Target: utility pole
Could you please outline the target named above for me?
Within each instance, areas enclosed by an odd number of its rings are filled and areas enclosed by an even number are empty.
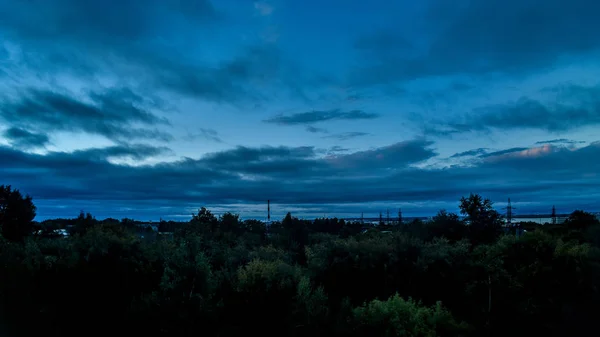
[[[383,221],[382,214],[381,210],[379,216],[379,224],[381,225]]]
[[[402,212],[401,208],[399,208],[398,215],[398,223],[399,225],[403,223]]]
[[[553,204],[552,209],[551,220],[553,225],[556,225],[557,223],[557,218],[556,209],[554,205]]]
[[[390,222],[390,216],[389,209],[387,209],[387,224],[391,223]]]
[[[268,200],[268,213],[267,222],[271,223],[270,222],[270,200]]]

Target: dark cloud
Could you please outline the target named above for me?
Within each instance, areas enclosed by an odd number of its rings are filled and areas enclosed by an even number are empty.
[[[223,141],[216,130],[208,128],[201,128],[197,131],[199,132],[188,134],[185,138],[184,136],[185,140],[192,141],[198,139],[203,139],[219,143],[222,143]]]
[[[265,120],[266,123],[271,123],[281,125],[304,125],[336,120],[352,120],[375,119],[380,117],[380,115],[375,113],[371,113],[360,110],[343,111],[339,109],[332,110],[303,112],[290,115],[285,115],[281,114]]]
[[[596,50],[600,45],[600,37],[593,32],[600,30],[600,24],[595,15],[600,12],[600,4],[595,1],[583,0],[566,1],[560,0],[508,0],[477,0],[469,2],[468,6],[451,21],[449,28],[443,31],[434,42],[429,55],[435,55],[436,60],[445,60],[437,69],[431,65],[434,71],[473,72],[485,70],[520,70],[524,67],[535,66],[543,66],[563,55],[571,55]]]
[[[372,134],[365,132],[346,132],[344,133],[335,134],[331,135],[321,137],[323,138],[330,139],[335,139],[341,141],[343,141],[359,137],[362,137],[367,136]]]
[[[0,4],[0,20],[4,26],[27,38],[43,38],[62,39],[67,38],[80,40],[91,39],[109,44],[117,44],[122,40],[136,40],[160,33],[166,20],[176,18],[198,21],[217,18],[217,12],[209,0],[180,0],[173,2],[165,2],[157,0],[133,0],[124,2],[115,0],[103,1],[51,0],[31,0]]]
[[[412,141],[406,141],[397,143],[384,147],[338,156],[334,156],[329,159],[333,165],[343,170],[352,169],[358,170],[373,169],[393,169],[400,168],[429,159],[437,155],[435,151],[430,148],[433,143],[425,140],[416,140]]]
[[[479,155],[480,158],[499,156],[512,153],[525,151],[529,149],[528,148],[522,147],[514,147],[516,148],[511,148],[503,150],[486,153]]]
[[[328,130],[323,128],[316,127],[309,125],[305,128],[307,132],[314,133],[328,133]]]
[[[600,125],[600,86],[587,87],[577,86],[566,86],[554,88],[548,88],[541,91],[547,96],[544,100],[524,97],[512,102],[475,108],[472,112],[464,116],[462,122],[444,121],[440,127],[446,127],[450,133],[473,131],[484,131],[490,129],[536,129],[554,132],[563,132],[572,130],[582,127]]]
[[[600,31],[600,21],[596,19],[600,10],[600,2],[589,0],[566,1],[562,0],[477,0],[452,2],[452,7],[445,0],[432,0],[427,13],[420,21],[419,27],[412,26],[407,39],[413,36],[413,40],[406,41],[402,39],[362,37],[356,42],[363,54],[367,48],[372,61],[351,71],[348,80],[351,86],[370,86],[387,84],[421,77],[463,74],[480,75],[488,73],[520,75],[539,71],[562,61],[564,57],[590,56],[600,50],[600,36],[594,32]],[[397,36],[397,29],[390,29],[381,36]],[[411,44],[420,48],[409,49]]]
[[[481,193],[495,200],[511,199],[548,208],[554,203],[568,209],[584,199],[597,200],[600,183],[600,143],[594,143],[578,149],[549,145],[480,158],[466,166],[420,169],[410,165],[432,157],[431,143],[421,140],[414,140],[366,151],[320,157],[315,149],[306,147],[293,148],[279,147],[250,148],[242,147],[207,155],[197,159],[185,159],[176,162],[137,166],[117,165],[105,160],[112,156],[128,156],[134,153],[153,155],[164,150],[147,148],[114,148],[79,151],[71,153],[51,152],[45,155],[30,154],[0,146],[0,168],[6,181],[31,194],[42,209],[52,209],[51,205],[70,205],[74,216],[82,203],[101,204],[105,213],[111,208],[129,207],[161,215],[161,207],[169,208],[169,212],[202,206],[232,203],[255,204],[270,198],[285,207],[322,204],[383,203],[417,203],[455,205],[460,196],[473,192]]]
[[[478,148],[476,149],[475,149],[458,153],[455,154],[450,157],[453,158],[458,158],[465,157],[478,156],[485,155],[488,151],[490,149],[484,148]]]
[[[350,149],[339,146],[333,146],[328,149],[327,149],[326,153],[329,155],[333,155],[342,153],[346,153],[350,151]]]
[[[34,133],[20,128],[12,127],[4,131],[3,136],[10,142],[12,146],[25,149],[30,148],[44,147],[46,145],[50,142],[48,135],[38,133]]]
[[[579,141],[561,138],[562,139],[555,139],[543,141],[539,141],[535,143],[537,144],[583,144],[587,142],[583,141]]]
[[[233,22],[207,0],[148,1],[134,0],[123,3],[114,1],[38,0],[37,1],[3,2],[0,6],[0,29],[5,35],[6,40],[20,47],[19,62],[7,66],[14,74],[29,70],[50,80],[57,74],[66,74],[93,80],[107,75],[138,80],[138,89],[148,95],[166,92],[222,103],[261,102],[269,99],[267,91],[258,89],[258,85],[275,87],[296,98],[306,98],[306,86],[314,88],[324,83],[301,69],[290,60],[282,60],[280,51],[274,43],[251,44],[240,48],[235,56],[214,62],[200,61],[196,56],[205,52],[205,42]]]
[[[88,97],[92,102],[87,102],[68,95],[55,92],[32,89],[19,97],[5,100],[0,105],[0,118],[10,125],[37,130],[43,130],[49,133],[55,131],[81,131],[104,136],[113,140],[150,139],[170,140],[172,136],[151,127],[161,125],[168,125],[168,120],[158,117],[146,110],[141,97],[134,95],[128,90],[112,90],[101,93],[91,92]],[[138,127],[139,124],[146,125],[145,129]]]

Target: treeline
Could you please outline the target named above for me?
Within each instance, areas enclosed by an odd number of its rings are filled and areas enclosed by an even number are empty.
[[[464,221],[458,215],[442,211],[430,221],[371,227],[334,219],[298,220],[290,214],[268,228],[260,221],[240,221],[238,216],[229,213],[216,217],[204,207],[187,222],[174,225],[175,235],[142,241],[128,221],[99,221],[84,213],[70,223],[71,236],[32,235],[46,229],[34,228],[35,208],[31,199],[8,187],[2,186],[0,221],[3,236],[0,240],[0,312],[10,336],[67,336],[121,334],[145,336],[228,336],[252,335],[311,336],[597,336],[595,320],[600,312],[598,289],[600,282],[600,223],[593,215],[577,210],[561,225],[531,227],[524,233],[503,229],[501,217],[489,200],[473,194],[460,200]]]

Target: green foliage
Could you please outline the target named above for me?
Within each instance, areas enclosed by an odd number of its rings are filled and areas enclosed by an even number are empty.
[[[363,233],[364,225],[334,219],[300,220],[288,214],[283,221],[269,226],[254,220],[240,221],[237,215],[226,213],[217,218],[205,207],[184,223],[160,221],[162,232],[176,232],[174,236],[152,236],[134,220],[96,219],[90,214],[82,213],[77,218],[46,221],[37,225],[48,233],[58,229],[69,229],[73,235],[66,237],[49,235],[0,238],[0,312],[11,336],[65,336],[121,334],[149,336],[229,336],[250,335],[317,336],[585,336],[595,332],[595,320],[600,313],[600,229],[597,219],[584,212],[574,212],[565,223],[551,226],[533,226],[522,237],[497,233],[501,219],[489,201],[477,195],[461,199],[461,209],[468,219],[465,224],[456,215],[442,211],[428,223],[417,221],[387,228],[375,227]],[[28,228],[31,218],[19,217],[15,228]],[[29,200],[21,196],[14,199],[20,202]]]
[[[353,322],[356,326],[356,336],[379,336],[392,337],[399,336],[426,337],[445,336],[450,335],[455,336],[459,336],[465,333],[468,329],[468,325],[456,322],[449,311],[442,307],[441,302],[436,303],[433,307],[426,307],[421,304],[410,299],[405,300],[397,294],[385,301],[375,300],[354,309],[353,314]]]
[[[0,185],[0,224],[3,237],[10,241],[21,241],[26,237],[31,235],[33,229],[32,222],[36,215],[36,208],[30,196],[23,196],[19,190],[14,189],[10,186]]]

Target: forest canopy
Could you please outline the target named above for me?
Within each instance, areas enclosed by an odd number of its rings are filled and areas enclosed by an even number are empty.
[[[462,198],[459,203],[463,217],[442,210],[430,220],[373,225],[336,219],[299,220],[289,213],[283,220],[267,224],[256,220],[241,221],[238,215],[228,213],[216,216],[203,207],[186,222],[160,222],[156,231],[131,219],[99,219],[83,212],[76,218],[34,222],[35,208],[32,199],[9,186],[1,186],[0,209],[0,263],[1,331],[10,336],[70,336],[115,334],[149,336],[233,336],[261,334],[287,336],[589,336],[597,335],[595,319],[600,313],[598,289],[600,273],[600,223],[592,214],[575,210],[564,223],[506,227],[490,200],[475,194]]]

